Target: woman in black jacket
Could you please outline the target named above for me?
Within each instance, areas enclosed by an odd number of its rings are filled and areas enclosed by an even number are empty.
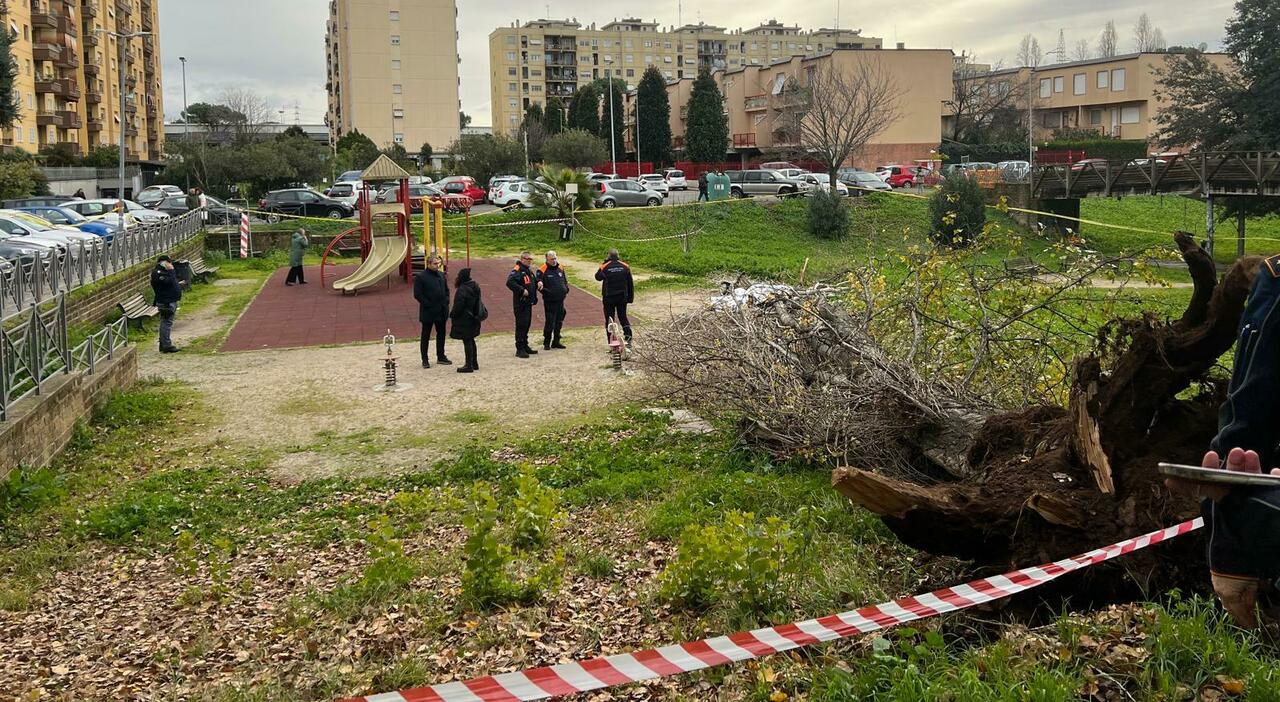
[[[455,292],[450,316],[451,324],[450,337],[464,342],[465,364],[456,370],[460,373],[468,373],[478,370],[477,348],[475,339],[479,335],[484,315],[480,285],[471,279],[471,268],[462,268],[458,273],[455,280]]]

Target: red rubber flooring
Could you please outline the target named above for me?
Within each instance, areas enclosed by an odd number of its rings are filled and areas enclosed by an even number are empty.
[[[222,347],[221,351],[242,351],[381,341],[388,329],[398,338],[418,338],[421,332],[417,304],[412,295],[412,286],[397,278],[354,295],[345,295],[321,285],[319,266],[307,266],[305,273],[308,285],[284,286],[287,268],[277,270],[237,322]],[[510,293],[505,286],[506,276],[514,262],[506,259],[472,259],[472,276],[480,285],[489,316],[483,325],[482,333],[514,332],[514,319]],[[603,326],[603,313],[599,298],[575,287],[566,301],[567,311],[564,328]],[[530,342],[536,346],[541,343],[541,331],[544,320],[541,303],[534,308]],[[355,265],[330,267],[326,272],[327,285],[355,270]],[[452,265],[455,272],[460,263],[455,261]]]

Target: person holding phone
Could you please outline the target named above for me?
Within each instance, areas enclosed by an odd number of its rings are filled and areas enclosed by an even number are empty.
[[[150,283],[154,296],[154,304],[158,311],[161,320],[159,327],[159,352],[164,353],[173,353],[180,350],[172,343],[171,334],[182,293],[179,281],[170,257],[166,255],[160,255],[150,275]]]

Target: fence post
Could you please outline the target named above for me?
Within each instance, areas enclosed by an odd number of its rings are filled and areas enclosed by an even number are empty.
[[[68,338],[68,328],[66,312],[66,296],[64,294],[59,297],[57,309],[57,338],[64,365],[64,371],[69,374],[73,369],[73,360]]]
[[[27,331],[28,369],[34,381],[34,391],[36,395],[40,395],[42,390],[43,373],[42,354],[40,350],[42,342],[40,331],[40,324],[38,312],[38,306],[34,305],[30,308],[30,315],[27,322]]]
[[[56,251],[51,250],[43,257],[38,257],[33,265],[32,294],[31,300],[33,305],[37,305],[41,302],[43,295],[43,284],[45,260],[47,258],[56,256]]]

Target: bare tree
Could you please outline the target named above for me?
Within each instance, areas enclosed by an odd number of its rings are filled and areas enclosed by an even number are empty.
[[[1152,41],[1152,51],[1162,52],[1167,49],[1167,43],[1162,31],[1158,26],[1153,30]]]
[[[1037,67],[1043,62],[1043,54],[1037,38],[1030,34],[1026,34],[1022,39],[1020,43],[1017,59],[1021,66],[1033,68]]]
[[[976,143],[986,141],[1013,141],[1020,138],[1024,129],[1025,111],[1022,106],[1027,90],[1026,82],[1019,80],[1016,73],[1002,70],[978,71],[969,65],[953,72],[953,94],[945,104],[951,118],[948,138],[963,143]]]
[[[1089,41],[1085,39],[1081,39],[1076,42],[1073,52],[1073,60],[1078,61],[1084,61],[1093,58],[1092,50]]]
[[[236,141],[246,141],[263,130],[263,126],[270,120],[270,109],[266,100],[256,93],[248,89],[228,89],[221,95],[221,103],[243,117],[243,121],[230,125]]]
[[[839,167],[898,119],[902,89],[878,60],[861,60],[851,66],[838,67],[834,60],[824,61],[806,69],[803,81],[794,91],[786,91],[779,102],[778,115],[781,124],[796,137],[796,141],[808,156],[824,164],[834,189]]]
[[[1099,38],[1097,46],[1097,55],[1101,58],[1109,58],[1115,56],[1118,52],[1118,42],[1117,33],[1114,21],[1108,21],[1105,26]]]

